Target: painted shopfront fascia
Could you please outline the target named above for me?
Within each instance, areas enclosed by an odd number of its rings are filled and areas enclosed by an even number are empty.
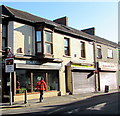
[[[71,64],[72,69],[76,68],[85,69],[94,69],[94,64],[81,63],[79,64]]]
[[[116,63],[103,62],[99,61],[99,67],[101,70],[108,71],[118,71],[118,64]]]

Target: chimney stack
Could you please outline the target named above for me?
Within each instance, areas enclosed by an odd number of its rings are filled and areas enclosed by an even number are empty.
[[[54,20],[53,21],[59,24],[64,24],[62,25],[68,26],[68,17],[64,16],[66,17],[59,18]]]
[[[95,27],[90,28],[81,30],[82,31],[86,33],[91,35],[95,35]]]

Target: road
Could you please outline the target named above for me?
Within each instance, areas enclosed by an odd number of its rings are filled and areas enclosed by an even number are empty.
[[[120,97],[120,93],[118,91],[117,93],[113,93],[104,95],[95,96],[82,100],[71,102],[65,102],[58,103],[46,104],[42,105],[39,103],[36,105],[28,107],[17,108],[13,109],[3,110],[3,115],[11,115],[9,114],[20,116],[18,115],[24,116],[30,115],[28,116],[36,116],[41,114],[42,115],[47,114],[52,115],[56,114],[63,115],[68,115],[90,114],[118,114],[120,113],[119,104],[120,101],[117,99]]]

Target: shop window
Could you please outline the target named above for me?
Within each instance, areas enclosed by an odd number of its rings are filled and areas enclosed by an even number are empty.
[[[57,71],[41,71],[39,70],[35,71],[35,69],[32,73],[33,73],[33,78],[31,78],[31,73],[29,70],[16,70],[16,93],[19,94],[24,92],[24,90],[27,90],[27,92],[31,92],[35,91],[33,92],[39,92],[35,89],[36,87],[37,82],[41,79],[41,76],[46,83],[47,85],[47,91],[51,91],[55,90],[58,91],[59,89],[59,80],[58,82],[59,78],[59,72]],[[31,86],[32,84],[33,86],[33,87]]]
[[[53,44],[52,41],[52,33],[47,31],[45,31],[45,53],[50,54],[54,53],[53,52],[52,45]]]
[[[54,71],[54,73],[52,72],[48,72],[48,90],[58,90],[58,75],[57,71]]]
[[[38,91],[35,89],[36,87],[37,82],[41,79],[41,76],[46,83],[46,76],[45,72],[35,71],[34,70],[33,76],[34,74],[33,79],[33,91]]]
[[[113,50],[109,49],[108,50],[107,52],[108,54],[107,58],[111,58],[112,60],[113,56]]]
[[[16,70],[16,93],[23,93],[25,89],[26,90],[28,91],[26,92],[31,92],[31,85],[30,81],[31,83],[30,78],[30,72],[27,70]]]
[[[41,78],[42,77],[46,83],[47,85],[47,89],[48,91],[59,90],[58,85],[59,81],[58,83],[58,79],[59,75],[58,77],[58,71],[46,71],[48,72],[42,71],[34,71],[33,76],[34,74],[33,81],[33,91],[38,91],[36,90],[35,89],[37,83]]]
[[[69,43],[69,39],[68,38],[64,38],[64,53],[65,55],[70,56],[70,52]]]
[[[101,59],[102,57],[102,53],[101,46],[99,45],[97,45],[97,58]]]

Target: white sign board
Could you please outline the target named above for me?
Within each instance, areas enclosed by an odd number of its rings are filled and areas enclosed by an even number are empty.
[[[99,62],[99,66],[101,69],[102,70],[115,71],[117,71],[118,67],[117,63],[104,62]]]
[[[5,60],[5,72],[14,72],[14,58],[8,58],[6,59]]]

